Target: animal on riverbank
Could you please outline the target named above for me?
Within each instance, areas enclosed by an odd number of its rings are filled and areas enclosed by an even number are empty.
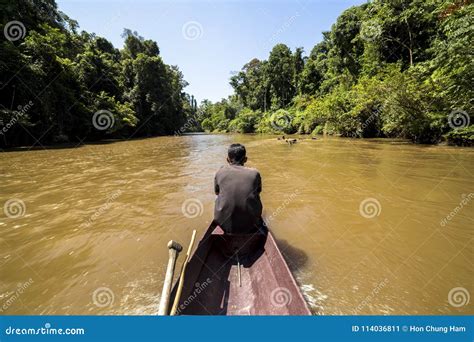
[[[288,145],[292,145],[296,143],[297,143],[297,139],[287,139],[285,140]]]

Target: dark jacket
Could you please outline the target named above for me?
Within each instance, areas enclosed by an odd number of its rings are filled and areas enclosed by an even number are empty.
[[[227,165],[220,168],[215,176],[215,192],[217,196],[215,204],[214,217],[215,222],[219,224],[226,233],[250,233],[256,231],[261,223],[262,205],[260,198],[260,194],[262,187],[261,176],[257,170],[239,165]]]

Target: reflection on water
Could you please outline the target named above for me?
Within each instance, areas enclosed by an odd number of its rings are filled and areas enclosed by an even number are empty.
[[[194,135],[178,137],[164,137],[101,145],[88,145],[78,148],[6,153],[0,154],[1,175],[0,194],[1,205],[12,199],[25,210],[17,217],[6,209],[0,220],[0,314],[156,314],[168,253],[166,244],[171,238],[187,245],[193,228],[203,233],[212,218],[214,172],[224,163],[227,145],[236,141],[246,144],[250,166],[259,168],[263,178],[263,199],[265,213],[285,255],[314,311],[319,314],[470,314],[474,312],[472,302],[456,308],[448,303],[448,292],[455,287],[463,287],[473,296],[473,198],[468,195],[474,192],[474,154],[472,149],[412,145],[380,140],[322,139],[301,141],[291,147],[271,137],[223,135]],[[183,202],[191,200],[195,207],[183,208]],[[367,199],[372,207],[359,207]]]

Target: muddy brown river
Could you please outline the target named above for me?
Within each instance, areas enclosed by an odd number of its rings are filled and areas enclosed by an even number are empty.
[[[473,224],[474,220],[474,149],[439,146],[422,146],[387,140],[360,140],[337,138],[304,139],[291,147],[271,136],[234,135],[190,135],[90,145],[74,148],[0,153],[0,314],[156,314],[168,255],[167,243],[171,238],[187,245],[193,228],[202,234],[213,217],[213,179],[215,171],[224,163],[227,146],[234,141],[246,144],[250,167],[257,167],[262,173],[264,214],[314,313],[323,315],[352,314],[474,314]]]

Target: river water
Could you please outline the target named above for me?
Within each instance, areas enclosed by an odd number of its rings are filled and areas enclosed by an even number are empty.
[[[233,142],[245,143],[248,152],[249,166],[258,168],[262,174],[264,214],[314,313],[319,314],[473,314],[474,276],[473,267],[474,149],[437,146],[422,146],[387,140],[360,140],[337,138],[304,139],[291,147],[271,136],[234,135],[191,135],[178,137],[166,137],[83,146],[76,148],[0,153],[0,202],[4,209],[0,217],[0,314],[156,314],[168,253],[166,244],[172,238],[187,246],[193,228],[202,234],[213,217],[213,174],[225,161],[226,147]]]

